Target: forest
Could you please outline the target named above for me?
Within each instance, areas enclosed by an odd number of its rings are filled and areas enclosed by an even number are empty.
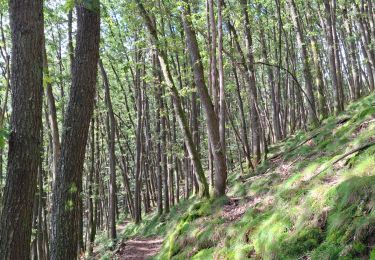
[[[122,0],[0,0],[0,260],[161,259],[375,259],[375,2],[371,0]]]

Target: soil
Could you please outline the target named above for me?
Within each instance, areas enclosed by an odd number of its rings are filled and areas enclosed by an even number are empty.
[[[149,258],[156,255],[159,252],[163,242],[162,238],[158,237],[150,237],[148,238],[136,238],[123,242],[115,254],[115,259],[138,260],[148,259]]]

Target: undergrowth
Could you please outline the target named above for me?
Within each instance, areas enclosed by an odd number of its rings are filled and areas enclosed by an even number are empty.
[[[314,259],[375,259],[375,145],[353,154],[335,163],[339,157],[356,148],[373,141],[375,136],[375,95],[371,95],[349,106],[346,112],[337,117],[331,117],[322,122],[321,127],[309,132],[300,132],[283,142],[271,147],[270,159],[264,162],[259,171],[242,176],[236,171],[232,172],[228,179],[229,192],[228,197],[203,201],[186,200],[174,208],[171,213],[161,219],[154,215],[148,216],[140,225],[128,224],[122,237],[159,235],[165,237],[161,252],[154,258],[159,259],[295,259],[303,258]],[[238,206],[248,207],[237,219],[227,219],[222,213],[223,206],[232,202],[234,198],[239,199]],[[303,142],[311,138],[309,142]]]

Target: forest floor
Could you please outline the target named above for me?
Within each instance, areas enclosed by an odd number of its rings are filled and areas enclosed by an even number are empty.
[[[115,257],[117,259],[138,260],[142,260],[156,255],[160,250],[162,245],[163,239],[160,237],[154,236],[156,237],[140,238],[136,238],[128,240],[122,243],[117,251],[116,250]]]
[[[370,95],[349,106],[345,112],[336,117],[331,117],[323,121],[321,126],[309,132],[302,131],[271,147],[268,157],[254,172],[241,173],[239,165],[228,174],[228,184],[227,197],[207,200],[199,200],[193,197],[172,207],[170,213],[160,217],[155,214],[144,216],[141,224],[127,223],[120,235],[122,239],[117,248],[126,259],[143,259],[149,256],[154,259],[329,259],[375,259],[375,95]],[[116,252],[103,251],[102,259],[116,259]],[[131,258],[133,254],[142,258]]]

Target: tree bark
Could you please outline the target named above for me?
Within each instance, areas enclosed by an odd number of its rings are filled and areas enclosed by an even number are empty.
[[[107,74],[101,60],[99,60],[99,64],[103,81],[104,91],[105,89],[105,101],[107,108],[108,118],[109,120],[107,130],[108,135],[109,167],[110,178],[109,193],[109,206],[110,234],[110,238],[115,241],[117,236],[116,233],[116,189],[117,191],[116,184],[116,168],[115,145],[115,133],[116,123],[114,115],[110,93],[109,83]]]
[[[139,224],[141,220],[141,190],[142,190],[141,186],[142,178],[141,173],[142,167],[141,163],[142,159],[142,145],[143,137],[142,131],[143,127],[142,112],[143,114],[142,98],[141,79],[140,70],[137,65],[136,74],[136,81],[135,88],[136,96],[137,118],[136,143],[136,151],[135,174],[135,198],[134,202],[135,204],[135,224]],[[139,62],[138,52],[137,50],[136,55],[136,62]]]
[[[247,0],[241,0],[240,2],[243,16],[245,20],[245,35],[246,43],[248,50],[247,57],[247,61],[243,61],[247,64],[246,66],[246,70],[249,87],[250,105],[252,135],[253,151],[255,155],[256,162],[259,162],[261,158],[260,142],[261,134],[260,113],[259,113],[257,101],[257,92],[254,66],[253,43],[251,32],[250,21],[248,13]]]
[[[12,36],[11,78],[12,98],[11,132],[9,142],[7,177],[4,193],[2,210],[0,220],[0,256],[4,259],[30,259],[30,243],[32,227],[33,200],[35,195],[41,143],[40,133],[42,126],[42,99],[43,87],[42,83],[43,51],[43,1],[39,0],[9,0],[10,25]]]
[[[227,170],[225,156],[220,139],[219,126],[219,120],[216,113],[215,114],[214,106],[209,95],[207,87],[204,78],[203,66],[199,51],[199,47],[197,42],[196,35],[191,22],[191,18],[190,7],[187,0],[185,0],[186,5],[183,11],[182,17],[184,29],[186,36],[186,40],[193,68],[195,83],[202,103],[206,113],[206,119],[210,141],[212,146],[215,168],[215,196],[221,196],[225,194],[227,175]]]
[[[47,80],[46,85],[46,91],[45,89],[47,99],[48,111],[48,120],[51,132],[52,142],[52,147],[53,151],[52,152],[53,156],[52,167],[52,184],[55,180],[57,171],[57,165],[60,157],[61,147],[59,133],[56,108],[55,99],[52,90],[52,85],[49,78],[50,76],[49,71],[48,60],[47,56],[45,43],[44,42],[43,55],[43,64],[44,76]]]
[[[223,22],[222,17],[222,0],[217,0],[218,12],[218,63],[219,85],[219,129],[220,139],[224,155],[226,154],[225,152],[226,148],[225,135],[225,114],[226,109],[225,100],[225,95],[224,76],[223,53],[223,30],[222,26]]]
[[[304,35],[302,30],[301,23],[299,19],[298,9],[294,0],[289,0],[289,4],[294,27],[296,31],[297,35],[297,40],[300,50],[301,48],[301,53],[300,53],[302,61],[303,69],[303,74],[304,76],[307,95],[308,103],[307,101],[308,112],[308,116],[310,124],[314,125],[318,125],[318,119],[316,115],[315,99],[313,91],[312,80],[311,70],[309,61],[307,47]]]
[[[52,221],[51,254],[51,259],[56,260],[77,259],[77,252],[79,221],[79,199],[82,180],[83,162],[84,161],[88,131],[93,109],[99,52],[100,24],[100,18],[99,1],[95,1],[95,7],[91,10],[87,9],[83,4],[77,4],[77,33],[75,55],[72,78],[72,84],[69,101],[66,112],[62,135],[61,155],[58,167],[58,172],[53,190]]]

